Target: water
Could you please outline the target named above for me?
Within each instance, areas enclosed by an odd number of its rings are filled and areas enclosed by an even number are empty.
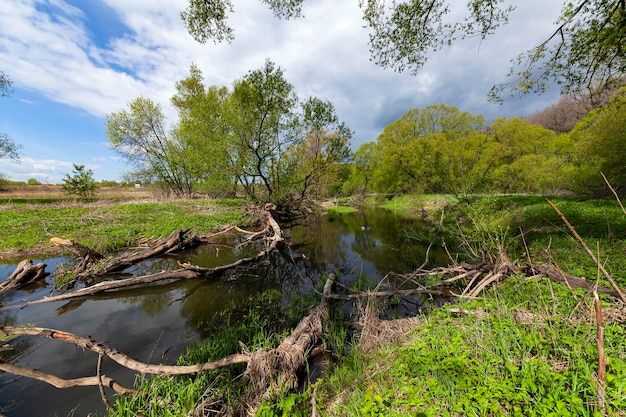
[[[365,274],[376,281],[390,272],[410,272],[423,262],[428,242],[416,239],[423,227],[420,222],[403,219],[383,210],[368,210],[350,214],[311,217],[299,223],[289,225],[281,224],[286,238],[293,245],[264,263],[231,271],[218,279],[168,282],[70,301],[33,305],[22,309],[8,308],[25,300],[35,300],[51,294],[51,284],[12,293],[1,300],[0,323],[19,325],[29,324],[63,330],[100,341],[140,361],[173,365],[186,346],[197,340],[210,335],[212,318],[227,305],[270,289],[280,290],[288,301],[290,295],[311,291],[320,275],[334,271],[345,285],[353,284],[359,274]],[[0,377],[0,413],[9,417],[28,416],[83,416],[93,413],[106,414],[97,387],[57,389],[45,383],[3,373]],[[10,342],[13,349],[10,354],[4,353],[4,359],[16,365],[49,373],[68,379],[96,375],[97,354],[60,341],[33,337],[21,337]],[[146,261],[125,271],[122,275],[142,275],[179,267],[177,261],[208,267],[229,263],[242,256],[253,256],[261,249],[257,244],[236,247],[242,240],[225,236],[218,244],[205,246],[170,257]],[[136,375],[105,358],[102,373],[131,388]],[[69,258],[44,259],[50,273],[59,263],[70,262]],[[429,255],[434,264],[445,264],[445,254],[436,250]],[[5,279],[15,268],[15,264],[0,265],[0,279]]]

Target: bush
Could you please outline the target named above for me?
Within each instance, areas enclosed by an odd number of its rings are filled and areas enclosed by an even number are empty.
[[[75,195],[84,198],[86,198],[94,196],[98,187],[93,177],[93,170],[85,170],[85,165],[73,164],[74,168],[73,175],[66,174],[62,186],[63,190],[70,195]]]

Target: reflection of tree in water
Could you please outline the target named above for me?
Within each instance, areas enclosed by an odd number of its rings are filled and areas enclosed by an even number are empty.
[[[149,316],[156,316],[165,310],[171,303],[174,299],[174,295],[171,285],[164,286],[159,286],[154,288],[153,291],[139,295],[134,295],[118,298],[118,301],[125,304],[140,304],[140,309]]]
[[[0,334],[0,360],[7,362],[11,362],[27,351],[34,345],[30,338],[23,336],[21,336],[7,340],[2,336]],[[1,311],[3,306],[2,302],[0,300],[0,326],[17,326],[17,317],[8,313],[8,311]]]

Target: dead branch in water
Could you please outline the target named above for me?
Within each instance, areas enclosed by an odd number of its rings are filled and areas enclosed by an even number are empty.
[[[119,395],[134,395],[138,392],[133,389],[125,388],[116,381],[108,377],[103,375],[92,377],[87,377],[72,379],[63,379],[53,375],[36,370],[28,369],[2,362],[0,362],[0,370],[9,373],[45,382],[57,388],[68,388],[84,386],[93,386],[102,385],[110,388]]]
[[[125,388],[110,378],[100,374],[100,360],[105,356],[128,369],[143,374],[174,375],[184,375],[215,370],[236,364],[247,363],[246,375],[250,382],[252,395],[251,406],[255,411],[262,399],[271,395],[274,389],[282,388],[293,389],[297,383],[296,371],[304,365],[307,358],[307,352],[323,334],[323,321],[327,320],[328,310],[327,301],[332,291],[335,276],[331,273],[324,287],[324,299],[303,318],[291,334],[275,349],[268,351],[260,350],[256,352],[232,354],[216,361],[201,364],[184,366],[147,364],[131,358],[115,349],[91,339],[55,329],[31,327],[1,326],[0,331],[6,335],[24,335],[37,336],[58,340],[75,345],[98,354],[97,376],[67,380],[48,374],[0,362],[0,370],[45,382],[59,388],[67,388],[81,386],[99,386],[103,400],[108,404],[102,388],[108,386],[120,395],[136,394],[134,390]]]
[[[45,272],[46,264],[42,263],[34,265],[31,260],[25,260],[20,262],[13,273],[5,280],[0,283],[0,295],[26,286],[34,283],[44,278],[49,274]]]
[[[107,346],[92,339],[83,337],[70,333],[54,329],[33,327],[1,326],[0,331],[6,335],[26,335],[37,336],[59,340],[69,343],[105,356],[109,358],[128,369],[144,374],[173,375],[183,375],[215,370],[235,364],[248,362],[249,358],[249,354],[233,354],[216,361],[202,364],[183,366],[157,365],[148,364],[138,361],[111,347]]]
[[[283,236],[279,225],[273,218],[270,211],[274,206],[268,203],[259,215],[264,225],[265,239],[265,248],[252,257],[242,258],[230,264],[209,268],[186,264],[180,264],[183,268],[175,270],[158,272],[154,274],[111,281],[105,281],[72,292],[44,298],[38,300],[26,302],[23,306],[73,299],[113,290],[147,284],[163,280],[172,279],[176,280],[206,278],[220,275],[226,271],[242,265],[253,263],[261,260],[277,249],[279,244],[283,242]],[[109,272],[120,269],[122,265],[128,266],[139,261],[158,254],[164,254],[181,247],[185,241],[183,237],[186,231],[180,230],[173,233],[155,248],[132,255],[122,256],[106,262],[102,267]],[[93,270],[96,266],[92,266],[89,271]],[[254,234],[255,239],[260,234]]]

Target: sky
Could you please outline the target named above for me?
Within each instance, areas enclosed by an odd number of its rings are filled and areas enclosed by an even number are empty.
[[[304,19],[278,21],[261,0],[233,0],[235,12],[228,18],[236,39],[229,44],[198,43],[188,34],[178,14],[186,8],[186,0],[4,0],[0,12],[0,68],[13,82],[13,94],[8,98],[0,98],[0,130],[21,146],[20,163],[0,158],[0,171],[13,181],[26,181],[32,177],[41,182],[61,183],[65,175],[72,173],[74,163],[92,169],[96,180],[121,180],[123,173],[132,169],[109,147],[105,129],[105,116],[128,108],[130,102],[141,96],[161,104],[170,124],[176,123],[176,113],[170,103],[177,81],[187,77],[191,64],[197,64],[204,76],[205,84],[231,87],[234,81],[259,68],[269,59],[282,68],[286,79],[293,84],[300,98],[315,96],[333,103],[340,119],[354,131],[353,150],[364,143],[374,141],[385,127],[411,109],[444,103],[486,118],[527,116],[557,101],[559,92],[552,90],[545,94],[506,99],[503,105],[487,101],[487,94],[492,85],[505,82],[512,58],[538,44],[553,32],[563,1],[529,0],[518,2],[508,24],[487,40],[469,39],[429,55],[429,61],[417,75],[380,68],[370,61],[368,36],[357,0],[305,0],[303,9]],[[450,0],[454,10],[462,10],[467,0]]]

